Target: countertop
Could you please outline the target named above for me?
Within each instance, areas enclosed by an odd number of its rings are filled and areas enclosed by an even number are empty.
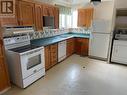
[[[90,34],[76,33],[67,33],[65,34],[64,34],[56,36],[45,38],[38,39],[32,40],[31,39],[31,43],[32,45],[41,46],[45,46],[49,45],[60,42],[61,41],[66,40],[70,38],[88,38],[89,39],[90,38]]]

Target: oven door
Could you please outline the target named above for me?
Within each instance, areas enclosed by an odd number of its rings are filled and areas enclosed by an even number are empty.
[[[30,51],[22,55],[21,56],[21,61],[22,75],[23,79],[24,79],[39,71],[40,70],[45,67],[44,56],[44,49],[37,49],[39,50],[35,49],[37,50]]]

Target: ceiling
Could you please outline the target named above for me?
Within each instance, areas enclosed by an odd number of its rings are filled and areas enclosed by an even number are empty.
[[[36,0],[34,1],[39,1],[48,3],[52,4],[56,4],[68,6],[75,7],[80,6],[78,7],[83,6],[90,4],[90,0]],[[102,2],[105,1],[114,1],[112,0],[102,0]]]
[[[48,3],[55,4],[67,5],[71,6],[75,5],[84,4],[90,2],[90,0],[34,0],[37,1],[44,2]]]

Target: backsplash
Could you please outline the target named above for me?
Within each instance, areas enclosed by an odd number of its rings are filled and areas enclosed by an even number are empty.
[[[90,29],[80,28],[71,28],[69,29],[46,29],[42,31],[38,31],[32,32],[27,33],[29,36],[30,34],[30,39],[32,39],[30,40],[43,38],[55,36],[67,33],[77,33],[90,34]],[[10,33],[11,37],[12,36],[16,34]],[[3,36],[7,36],[9,35],[5,35]],[[21,32],[20,34],[22,34]],[[25,34],[26,34],[26,33],[25,33]]]

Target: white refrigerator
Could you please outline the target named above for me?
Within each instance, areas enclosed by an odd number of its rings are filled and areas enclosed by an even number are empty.
[[[89,56],[92,57],[101,59],[106,60],[108,59],[108,55],[110,42],[111,28],[111,22],[107,20],[94,20],[93,22],[91,34],[89,46]]]

